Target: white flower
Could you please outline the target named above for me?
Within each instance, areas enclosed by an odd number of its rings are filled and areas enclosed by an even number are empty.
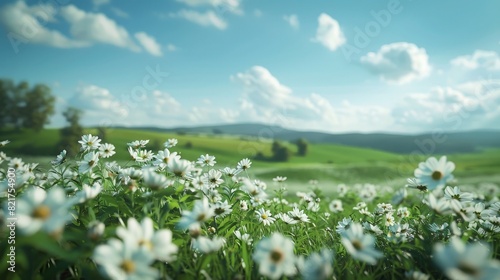
[[[53,187],[47,191],[36,187],[32,187],[25,192],[19,199],[17,202],[16,215],[18,219],[17,224],[20,231],[26,235],[30,235],[42,230],[48,233],[56,233],[62,230],[66,224],[68,222],[73,219],[73,218],[69,210],[70,205],[67,200],[67,197],[64,190],[59,187]]]
[[[238,162],[237,167],[237,169],[244,170],[245,170],[249,169],[252,163],[248,158],[245,158]]]
[[[97,164],[99,160],[99,154],[94,152],[87,153],[84,157],[83,161],[78,162],[79,166],[79,172],[81,173],[85,173],[89,172],[89,174],[92,170]]]
[[[18,169],[22,168],[24,165],[24,163],[21,158],[13,158],[11,159],[10,160],[8,166],[17,170]]]
[[[90,134],[86,135],[83,135],[81,139],[77,142],[81,144],[81,150],[86,152],[88,151],[97,150],[100,146],[101,138],[100,140],[97,136],[93,136]]]
[[[142,163],[146,163],[152,160],[154,155],[152,151],[150,150],[145,150],[141,149],[136,151],[134,160],[137,162]]]
[[[224,182],[224,180],[220,178],[222,177],[222,173],[221,172],[217,170],[212,169],[208,171],[210,172],[204,174],[203,177],[204,182],[211,188],[215,188],[217,187]]]
[[[163,168],[169,164],[170,160],[179,160],[181,157],[176,153],[178,152],[169,153],[171,152],[167,149],[162,150],[164,151],[159,151],[158,154],[154,156],[155,160],[153,163],[154,165],[159,166]]]
[[[0,147],[4,147],[5,146],[9,143],[11,142],[8,140],[4,140],[0,142]]]
[[[213,237],[213,239],[204,236],[200,236],[197,238],[192,240],[192,245],[193,249],[205,254],[215,252],[221,249],[225,243],[225,239],[220,237]]]
[[[78,203],[82,203],[86,201],[88,201],[96,197],[102,190],[102,185],[97,182],[95,183],[94,183],[92,187],[91,187],[86,184],[82,185],[82,190],[78,192],[75,196],[77,204]]]
[[[264,238],[257,243],[255,249],[253,256],[254,261],[259,265],[259,273],[272,279],[279,279],[282,275],[291,276],[296,275],[295,260],[295,256],[293,252],[294,245],[293,241],[276,232],[270,237]]]
[[[329,279],[333,272],[332,264],[333,260],[333,252],[324,248],[320,253],[312,253],[305,261],[302,268],[300,269],[302,277],[307,280],[325,279]]]
[[[342,212],[344,210],[342,205],[342,201],[337,199],[330,201],[329,207],[330,211],[334,213]]]
[[[122,227],[118,227],[116,233],[122,240],[132,243],[134,243],[138,246],[147,250],[153,255],[155,259],[166,262],[170,262],[175,260],[175,254],[177,253],[178,249],[176,245],[172,243],[172,232],[167,229],[159,230],[155,232],[153,226],[153,222],[149,217],[145,217],[140,224],[133,218],[129,218],[127,222],[127,228]]]
[[[164,143],[164,147],[167,148],[171,148],[177,145],[178,144],[178,140],[174,138],[173,139],[169,139]]]
[[[460,187],[454,186],[456,187],[452,188],[448,186],[448,187],[445,188],[444,193],[444,199],[448,202],[450,206],[454,211],[458,212],[463,208],[463,204],[466,202],[471,202],[473,198],[471,193],[464,192],[462,193],[459,188]]]
[[[350,228],[352,221],[352,219],[350,218],[343,218],[343,220],[338,222],[338,225],[336,226],[336,230],[338,233],[342,233],[346,231],[346,230]]]
[[[418,271],[412,270],[414,271],[409,271],[405,272],[405,276],[407,279],[414,280],[427,280],[431,277],[430,276],[426,274],[419,271]]]
[[[449,214],[451,211],[449,207],[449,203],[443,198],[438,199],[431,193],[429,193],[426,200],[425,198],[422,202],[426,204],[437,213],[442,215]]]
[[[132,242],[123,240],[123,242],[117,239],[110,239],[107,244],[97,246],[94,251],[92,258],[99,265],[103,274],[109,278],[118,280],[133,279],[149,280],[150,279],[158,279],[160,275],[158,271],[150,266],[154,260],[154,256],[148,251],[140,248]]]
[[[59,165],[66,161],[66,158],[67,154],[66,150],[64,150],[58,155],[57,155],[56,159],[51,161],[51,164],[55,166]]]
[[[288,214],[293,220],[308,223],[306,222],[310,222],[309,218],[308,217],[304,212],[303,210],[299,210],[299,209],[295,207],[293,210],[288,212]]]
[[[395,205],[398,205],[403,202],[403,201],[407,196],[407,190],[404,188],[402,188],[395,192],[392,198],[391,203]]]
[[[347,251],[353,258],[373,265],[376,264],[378,258],[382,258],[383,254],[374,248],[375,241],[374,237],[368,234],[364,234],[362,225],[357,223],[353,223],[350,228],[343,232],[342,235],[341,241]]]
[[[134,141],[126,144],[130,147],[134,149],[144,148],[149,142],[149,140],[136,140]]]
[[[248,209],[248,205],[246,201],[245,200],[241,200],[243,201],[240,201],[240,209],[243,211],[247,211]]]
[[[103,144],[99,147],[99,153],[102,158],[108,158],[112,156],[116,153],[115,150],[115,146],[111,144],[107,143]]]
[[[146,186],[153,190],[160,190],[166,188],[170,185],[170,181],[167,178],[167,177],[161,174],[156,173],[153,169],[147,169],[143,171],[143,181],[145,185]]]
[[[232,212],[231,205],[229,205],[227,200],[223,201],[225,202],[220,202],[220,201],[215,204],[213,208],[214,208],[214,212],[216,217],[224,217]]]
[[[364,221],[363,226],[367,231],[376,235],[379,235],[383,233],[383,231],[377,226],[379,225],[374,225]]]
[[[208,220],[214,216],[214,208],[209,204],[208,200],[205,196],[202,200],[196,200],[192,211],[183,211],[181,219],[178,223],[178,227],[182,229],[187,229],[194,225],[200,226],[200,223],[204,222]]]
[[[274,178],[273,177],[273,181],[279,183],[281,183],[287,180],[287,177],[278,176]]]
[[[418,168],[414,171],[414,175],[419,183],[425,186],[430,190],[444,187],[447,182],[453,179],[453,175],[451,174],[455,168],[455,164],[452,162],[448,162],[446,156],[442,156],[438,161],[435,157],[431,157],[426,160],[426,162],[420,162]]]
[[[256,213],[257,218],[258,218],[260,223],[263,223],[266,227],[266,225],[268,226],[273,223],[275,222],[275,218],[273,218],[271,212],[268,210],[266,210],[263,208],[260,209],[255,211]]]
[[[492,260],[489,258],[490,250],[487,245],[480,243],[465,244],[460,238],[454,236],[450,238],[450,243],[446,246],[440,242],[434,246],[434,260],[444,271],[447,276],[452,279],[500,279],[500,262],[497,260]]]
[[[92,240],[96,241],[100,239],[104,234],[105,227],[104,223],[103,223],[99,221],[92,221],[88,226],[87,236]]]
[[[408,184],[404,185],[408,188],[417,189],[423,192],[425,192],[428,190],[426,185],[424,185],[421,183],[420,183],[419,179],[415,178],[408,178],[407,180]]]
[[[178,177],[186,177],[189,173],[192,168],[192,164],[188,161],[183,159],[171,159],[168,164],[167,166],[169,171],[171,172]]]
[[[253,240],[249,234],[248,233],[242,234],[241,234],[239,230],[236,230],[234,233],[237,238],[242,241],[248,244],[249,245],[251,244]]]
[[[213,166],[216,164],[215,157],[208,154],[204,155],[202,155],[198,158],[196,163],[200,164],[202,167],[207,166]]]

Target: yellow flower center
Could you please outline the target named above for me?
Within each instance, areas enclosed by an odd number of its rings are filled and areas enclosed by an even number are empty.
[[[139,246],[143,246],[148,248],[149,250],[153,249],[153,244],[148,240],[140,240],[139,242]]]
[[[41,205],[34,209],[34,210],[32,214],[33,217],[36,218],[40,219],[45,220],[50,216],[51,212],[50,208],[48,206],[44,205]]]
[[[478,276],[480,272],[479,272],[477,268],[474,267],[467,263],[461,262],[460,262],[457,268],[465,274],[467,275]]]
[[[434,171],[431,176],[432,176],[432,179],[437,181],[438,180],[442,179],[443,175],[442,172],[438,171]]]
[[[351,242],[353,246],[356,250],[361,250],[362,248],[362,243],[358,240],[354,240]]]
[[[267,219],[268,217],[268,215],[264,213],[261,215],[262,220],[263,219]]]
[[[134,272],[136,268],[134,262],[130,260],[124,260],[120,266],[127,274],[130,274]]]
[[[198,214],[197,221],[203,221],[205,219],[206,215],[204,213],[201,213],[199,216]]]

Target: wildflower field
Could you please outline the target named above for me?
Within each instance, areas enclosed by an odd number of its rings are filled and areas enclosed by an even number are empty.
[[[81,137],[81,152],[75,157],[67,157],[65,150],[54,158],[48,171],[0,150],[1,251],[0,279],[339,279],[500,279],[500,189],[496,184],[485,182],[473,186],[460,184],[460,177],[454,178],[455,164],[444,157],[430,157],[414,167],[414,171],[401,179],[407,183],[395,187],[370,183],[356,184],[333,184],[334,191],[327,194],[312,181],[299,191],[288,190],[286,174],[278,175],[268,183],[250,172],[257,165],[245,157],[232,166],[220,166],[214,156],[204,153],[194,161],[187,160],[176,152],[177,139],[168,139],[160,151],[147,150],[148,139],[127,143],[127,150],[118,149],[89,134]],[[126,153],[130,160],[125,163],[113,161],[116,155]],[[2,141],[0,147],[9,145],[9,141]]]

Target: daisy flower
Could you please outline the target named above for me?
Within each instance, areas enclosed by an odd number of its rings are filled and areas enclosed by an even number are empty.
[[[187,229],[194,225],[200,226],[200,223],[204,222],[208,220],[214,216],[214,209],[209,203],[208,199],[205,197],[201,200],[196,200],[192,211],[183,211],[182,216],[180,220],[177,225],[180,229]]]
[[[260,223],[263,223],[266,227],[266,225],[268,226],[273,223],[275,222],[275,218],[273,218],[271,212],[268,210],[266,210],[263,208],[260,209],[255,211],[256,213],[257,218],[258,218]]]
[[[343,218],[343,220],[338,222],[338,225],[336,226],[336,230],[338,233],[342,233],[349,229],[351,225],[352,221],[352,219],[350,218]]]
[[[169,161],[172,160],[179,160],[180,158],[180,156],[175,152],[171,153],[168,149],[164,149],[163,151],[159,151],[154,157],[155,159],[153,163],[153,164],[157,166],[161,166],[163,168],[168,165]]]
[[[437,213],[443,215],[449,214],[452,211],[449,207],[449,202],[444,198],[436,198],[433,193],[429,193],[426,199],[423,200],[423,203],[426,204],[433,210]]]
[[[207,237],[203,236],[199,236],[198,238],[194,239],[193,239],[191,244],[193,249],[205,254],[215,252],[221,249],[225,243],[225,239],[220,237],[214,237],[211,239]]]
[[[160,275],[158,271],[150,266],[154,260],[154,256],[149,251],[141,249],[135,243],[128,240],[121,241],[117,239],[110,239],[107,244],[100,245],[96,247],[93,253],[92,258],[99,266],[102,274],[111,279],[140,279],[145,280],[154,279],[158,279]]]
[[[164,147],[167,148],[171,148],[177,145],[178,144],[178,140],[174,138],[170,139],[169,139],[164,143]]]
[[[45,190],[36,187],[32,187],[25,192],[19,199],[17,202],[16,214],[18,219],[17,224],[20,231],[26,235],[31,235],[41,230],[42,230],[48,233],[56,233],[61,231],[67,223],[73,219],[72,215],[69,210],[72,205],[68,203],[67,197],[64,190],[59,187],[53,187],[46,192]]]
[[[344,231],[342,235],[341,241],[347,251],[353,258],[367,263],[372,265],[376,264],[377,260],[383,256],[383,254],[374,248],[375,242],[375,238],[371,235],[363,233],[363,229],[362,225],[357,223],[353,223],[350,228]]]
[[[446,245],[439,243],[434,246],[434,260],[444,271],[447,276],[452,279],[500,279],[500,262],[497,260],[491,260],[489,256],[490,254],[490,250],[488,246],[479,242],[466,244],[458,237],[454,236],[450,238],[450,243]]]
[[[65,162],[66,160],[67,153],[66,150],[64,150],[58,155],[57,155],[56,159],[51,161],[51,164],[55,166],[59,165]]]
[[[81,173],[85,173],[89,172],[89,174],[92,170],[97,164],[99,160],[99,154],[94,152],[87,153],[84,157],[83,161],[78,162],[79,166],[79,172]]]
[[[100,157],[104,158],[108,158],[112,156],[116,153],[115,150],[115,146],[111,144],[107,143],[104,143],[106,144],[102,144],[99,148],[99,151]]]
[[[130,148],[136,149],[145,148],[146,146],[149,142],[149,140],[135,140],[135,141],[128,143],[127,142],[127,146],[132,147]]]
[[[213,166],[216,164],[215,157],[208,154],[204,155],[202,155],[198,158],[196,163],[200,164],[202,167],[207,166]]]
[[[287,177],[278,176],[274,178],[273,177],[273,181],[279,183],[281,183],[287,180]]]
[[[93,136],[90,134],[86,135],[83,135],[81,139],[77,142],[81,144],[81,151],[85,151],[85,152],[89,151],[96,150],[100,147],[101,138],[100,140],[97,136]]]
[[[256,244],[255,250],[253,256],[253,260],[259,265],[259,273],[272,279],[278,279],[283,275],[288,276],[292,276],[296,274],[295,260],[295,256],[293,252],[294,248],[294,244],[289,238],[285,237],[279,233],[275,232],[271,237],[265,237]]]
[[[117,227],[116,233],[121,239],[144,249],[154,256],[155,259],[165,262],[170,262],[175,260],[175,255],[178,251],[178,247],[172,243],[172,233],[170,230],[166,229],[155,231],[153,226],[153,222],[149,217],[145,217],[139,225],[137,220],[133,218],[129,218],[127,222],[127,227]]]
[[[312,253],[305,261],[300,270],[302,275],[303,279],[309,280],[324,279],[329,279],[333,272],[332,264],[333,262],[333,252],[324,248],[320,253]]]
[[[243,170],[244,171],[250,168],[252,163],[248,158],[246,158],[241,160],[240,160],[237,165],[237,169]]]
[[[94,198],[101,192],[103,188],[102,185],[97,182],[96,183],[95,182],[91,188],[89,185],[85,184],[82,186],[82,190],[78,192],[75,196],[75,202],[78,203],[82,203],[86,201],[88,201]]]
[[[3,147],[10,143],[10,141],[9,140],[5,140],[0,142],[0,147]]]
[[[459,187],[455,186],[456,187],[452,188],[449,186],[445,188],[444,193],[444,198],[449,204],[452,209],[457,212],[461,210],[463,208],[463,204],[467,202],[471,202],[473,198],[472,194],[467,192],[461,192]]]
[[[104,234],[105,226],[105,224],[99,221],[94,221],[90,223],[89,222],[87,234],[88,238],[94,241],[96,241],[100,239]]]
[[[225,181],[222,178],[221,180],[222,174],[221,172],[217,170],[212,169],[208,171],[210,172],[204,174],[202,178],[205,182],[210,188],[215,188],[217,187]]]
[[[167,177],[161,174],[156,173],[153,169],[147,169],[143,171],[143,179],[144,185],[148,187],[152,190],[160,190],[166,188],[171,184],[170,180],[167,179]]]
[[[335,213],[342,212],[343,210],[342,201],[340,200],[332,200],[329,205],[329,208],[331,212]]]
[[[235,236],[240,240],[244,242],[248,245],[252,245],[251,244],[253,240],[249,234],[248,233],[240,234],[242,233],[238,230],[234,231]]]
[[[174,159],[170,160],[167,166],[168,170],[178,177],[182,177],[180,178],[186,177],[192,168],[192,166],[191,162],[183,159]]]
[[[430,190],[444,187],[446,183],[454,178],[452,174],[455,168],[455,163],[447,161],[446,155],[437,160],[435,157],[430,157],[424,162],[419,163],[418,168],[414,171],[414,175],[420,184],[424,185]]]
[[[11,159],[10,160],[8,166],[17,170],[18,169],[22,168],[24,165],[24,163],[21,158],[13,158]]]
[[[303,210],[299,210],[299,209],[295,207],[293,210],[288,212],[288,214],[293,220],[302,222],[306,223],[311,221],[309,219],[308,217],[304,212]]]
[[[231,205],[230,206],[227,200],[226,200],[223,202],[218,201],[220,202],[215,203],[214,208],[214,212],[216,217],[224,217],[232,212]]]

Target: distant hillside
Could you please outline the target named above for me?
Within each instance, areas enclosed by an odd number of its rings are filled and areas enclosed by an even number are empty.
[[[500,148],[500,130],[484,131],[476,131],[445,133],[436,137],[432,133],[413,135],[404,135],[381,133],[361,133],[333,134],[317,132],[306,132],[287,129],[277,126],[272,126],[261,124],[246,123],[242,124],[238,124],[192,127],[181,127],[168,129],[149,127],[135,127],[130,129],[137,129],[161,132],[171,132],[193,134],[218,134],[239,135],[258,138],[272,139],[276,139],[288,141],[293,141],[300,138],[304,138],[313,143],[330,143],[381,150],[395,153],[406,154],[414,152],[420,152],[426,154],[445,154],[477,152],[485,148]]]

